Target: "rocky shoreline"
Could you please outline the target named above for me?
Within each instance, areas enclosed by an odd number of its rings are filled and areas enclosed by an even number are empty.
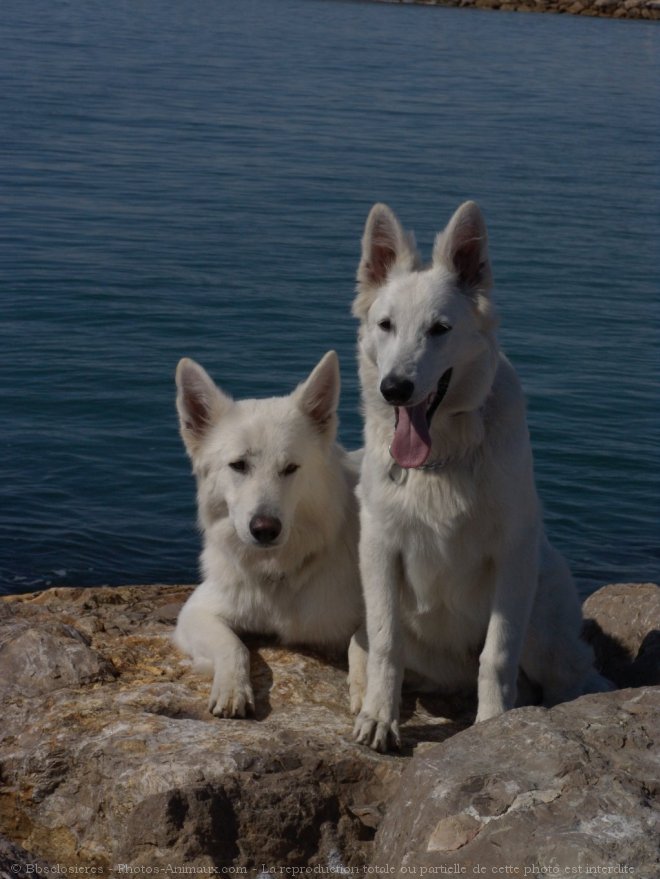
[[[434,6],[457,7],[466,7],[507,11],[567,14],[620,19],[660,20],[660,0],[378,0],[378,2],[399,3]]]
[[[552,709],[522,708],[474,727],[474,695],[451,698],[409,695],[403,702],[401,755],[378,755],[352,741],[345,666],[310,653],[285,650],[261,639],[250,643],[256,715],[250,720],[218,720],[207,713],[208,681],[195,674],[170,643],[175,618],[191,587],[159,586],[51,590],[0,599],[0,878],[27,875],[206,873],[265,876],[347,872],[396,876],[459,872],[471,875],[564,875],[611,870],[651,876],[659,866],[655,835],[660,781],[657,753],[660,699],[660,588],[650,583],[605,586],[585,602],[585,636],[594,646],[599,667],[623,689],[582,698]]]

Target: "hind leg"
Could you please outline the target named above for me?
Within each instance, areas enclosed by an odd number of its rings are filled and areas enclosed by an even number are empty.
[[[521,665],[526,675],[542,689],[543,704],[547,707],[576,698],[586,693],[611,690],[614,686],[595,670],[593,653],[590,646],[580,638],[582,615],[578,596],[568,567],[562,556],[545,540],[543,545],[538,587],[521,658]]]

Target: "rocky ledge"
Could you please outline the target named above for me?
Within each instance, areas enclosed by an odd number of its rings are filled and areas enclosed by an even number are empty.
[[[286,871],[412,874],[550,875],[625,871],[651,877],[658,864],[653,825],[659,773],[654,754],[660,693],[660,589],[655,585],[606,586],[585,602],[585,634],[594,644],[601,668],[625,690],[583,698],[551,710],[525,708],[472,728],[473,699],[407,698],[403,707],[403,754],[383,757],[352,743],[343,665],[309,653],[287,651],[261,640],[250,644],[257,716],[249,720],[219,720],[206,713],[208,682],[192,672],[170,643],[173,623],[189,588],[160,586],[53,590],[0,600],[0,688],[3,718],[0,733],[0,877],[32,874],[202,872],[261,874]]]
[[[457,7],[470,7],[484,9],[495,9],[505,11],[571,14],[598,17],[655,20],[660,19],[660,0],[380,0],[380,2]]]

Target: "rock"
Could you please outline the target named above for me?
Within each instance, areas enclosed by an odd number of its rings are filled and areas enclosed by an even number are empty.
[[[22,848],[13,843],[5,837],[0,834],[0,879],[15,879],[19,875],[26,875],[30,869],[33,873],[38,869],[42,871],[41,875],[48,875],[51,865],[31,855]]]
[[[90,647],[90,640],[72,625],[49,620],[37,629],[27,621],[15,618],[15,609],[10,605],[3,605],[4,620],[0,622],[0,667],[3,673],[0,682],[0,696],[6,697],[12,693],[35,696],[61,688],[73,687],[90,683],[113,680],[117,675],[112,663]]]
[[[458,0],[458,5],[456,0],[379,0],[384,2],[415,3],[419,5],[462,6],[497,9],[504,11],[553,13],[561,14],[566,13],[593,16],[620,18],[640,18],[657,19],[660,15],[660,9],[648,4],[659,0],[641,0],[632,7],[628,4],[628,0],[600,0],[600,6],[593,0],[586,2],[572,2],[572,0],[499,0],[495,3],[488,0]]]
[[[428,876],[459,867],[468,875],[495,875],[578,875],[610,868],[610,874],[658,875],[657,827],[660,817],[656,799],[660,789],[660,768],[657,757],[660,690],[649,688],[588,696],[549,710],[524,707],[468,729],[412,758],[377,834],[374,855],[375,865],[388,866],[396,876],[414,870]]]
[[[351,741],[352,719],[347,708],[346,668],[309,653],[293,653],[262,641],[252,644],[252,676],[256,697],[256,719],[242,721],[214,719],[206,710],[209,682],[193,672],[170,643],[174,620],[190,590],[177,587],[132,587],[113,589],[54,589],[34,595],[9,597],[0,602],[0,679],[3,683],[3,721],[0,733],[0,833],[41,858],[67,865],[94,865],[107,871],[115,862],[146,868],[158,863],[211,867],[364,863],[385,804],[405,764],[401,757],[377,755]],[[438,741],[469,724],[473,710],[469,703],[449,720],[447,704],[436,699],[434,713],[410,702],[404,745],[409,754],[422,739]]]
[[[623,687],[660,684],[660,587],[651,583],[641,584],[618,584],[603,587],[586,600],[583,607],[585,637],[592,643],[600,670],[618,685]]]
[[[410,822],[438,777],[453,779],[456,807],[429,810],[435,821],[425,829],[423,857],[436,859],[478,850],[491,831],[526,828],[534,840],[534,821],[543,816],[545,833],[565,836],[567,804],[575,803],[583,820],[606,834],[625,832],[635,846],[645,813],[633,810],[630,797],[651,791],[653,775],[645,762],[644,744],[651,741],[645,692],[590,697],[549,712],[527,708],[463,733],[474,718],[474,698],[406,697],[402,713],[403,755],[380,756],[352,742],[344,664],[306,652],[287,651],[261,639],[250,642],[257,715],[251,720],[220,720],[207,713],[209,682],[194,672],[172,646],[171,635],[178,611],[190,588],[153,586],[91,589],[57,589],[0,599],[0,683],[4,716],[0,731],[0,831],[15,849],[0,849],[1,871],[21,860],[108,869],[119,863],[141,871],[162,863],[206,870],[316,865],[325,870],[369,864],[378,826],[381,852],[400,850],[405,826],[422,845]],[[649,629],[657,627],[657,587],[627,585],[602,589],[585,604],[592,621],[586,626],[605,673],[621,680],[649,678]],[[402,811],[400,795],[388,809],[410,757],[413,769],[432,767],[416,789],[406,788],[410,802]],[[444,741],[452,758],[437,776],[436,745]],[[619,793],[626,825],[616,823],[612,795]],[[613,736],[620,719],[620,739]]]

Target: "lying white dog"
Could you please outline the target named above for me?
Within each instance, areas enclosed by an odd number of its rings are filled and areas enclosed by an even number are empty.
[[[523,394],[513,368],[498,348],[485,223],[477,204],[468,202],[459,208],[435,243],[431,267],[422,269],[412,236],[406,234],[389,208],[375,204],[366,222],[354,312],[361,321],[359,340],[366,445],[360,482],[361,508],[360,565],[365,598],[368,639],[367,689],[355,727],[355,738],[379,750],[399,744],[399,701],[404,667],[446,690],[478,682],[478,722],[495,716],[515,705],[519,668],[541,691],[546,706],[610,685],[593,670],[591,649],[580,639],[581,611],[567,564],[546,538],[534,481]]]
[[[340,381],[337,354],[329,351],[304,383],[287,397],[235,402],[219,390],[201,366],[186,358],[179,363],[176,375],[181,433],[197,479],[199,520],[205,536],[202,560],[204,579],[182,608],[175,632],[175,643],[201,667],[214,673],[209,710],[221,717],[243,716],[255,706],[250,680],[249,652],[236,633],[276,634],[284,642],[344,650],[361,621],[363,611],[357,559],[358,514],[355,493],[357,465],[335,442]]]

